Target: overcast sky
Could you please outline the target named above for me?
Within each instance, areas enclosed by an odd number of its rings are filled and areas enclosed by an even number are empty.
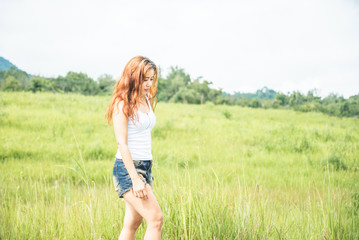
[[[170,66],[178,66],[183,68],[194,78],[201,76],[206,80],[214,82],[212,86],[227,91],[253,92],[265,86],[284,93],[298,90],[305,93],[309,90],[316,88],[320,96],[336,93],[348,97],[359,93],[359,1],[351,0],[270,0],[232,1],[224,0],[202,1],[198,0],[164,1],[138,1],[104,0],[100,1],[80,0],[0,0],[0,55],[29,73],[52,77],[65,74],[69,71],[83,72],[95,79],[102,74],[107,73],[119,78],[127,61],[137,55],[147,56],[163,69],[165,74]]]

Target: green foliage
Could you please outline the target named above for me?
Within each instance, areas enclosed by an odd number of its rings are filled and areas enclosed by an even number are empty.
[[[350,117],[351,116],[359,116],[359,100],[355,101],[355,99],[349,99],[349,100],[342,103],[341,102],[339,110],[340,112],[340,116]]]
[[[189,75],[185,72],[183,68],[178,68],[177,66],[175,67],[171,67],[168,76],[165,78],[160,77],[159,80],[159,87],[158,91],[159,97],[159,101],[170,101],[174,96],[174,95],[182,89],[186,88],[189,84],[191,80]]]
[[[274,101],[269,100],[265,99],[263,101],[262,99],[261,106],[262,108],[266,109],[275,108],[274,105]]]
[[[0,71],[0,87],[2,90],[9,91],[29,90],[30,82],[30,76],[25,72],[15,68],[16,67],[12,66],[8,70],[4,71]]]
[[[250,101],[248,105],[248,106],[254,108],[260,108],[261,106],[261,102],[257,99],[255,98],[251,100]]]
[[[7,76],[5,79],[5,81],[3,85],[2,84],[2,89],[5,91],[19,91],[21,88],[19,81],[12,76]]]
[[[217,96],[215,103],[217,104],[226,105],[230,105],[231,103],[230,99],[229,97],[225,97]]]
[[[54,91],[54,82],[49,79],[39,76],[35,76],[31,79],[31,83],[30,90],[33,92],[41,92],[50,91]]]
[[[240,106],[244,107],[249,105],[249,99],[245,97],[241,98],[236,101],[236,105],[240,105]]]
[[[289,97],[289,105],[292,106],[303,104],[305,102],[306,102],[305,96],[300,93],[301,92],[294,91]],[[284,105],[288,103],[285,101],[280,105]],[[286,96],[287,95],[284,95],[284,99]]]
[[[222,90],[220,89],[211,89],[208,94],[208,100],[214,103],[216,103],[216,102],[219,96],[220,97],[222,93]]]
[[[290,101],[287,96],[287,95],[280,93],[275,96],[275,100],[279,103],[279,105],[283,106],[288,104],[289,101],[290,103]]]
[[[193,89],[183,87],[177,92],[175,94],[170,100],[176,103],[181,102],[181,103],[200,104],[201,102],[201,97],[200,93],[199,93]]]
[[[159,83],[157,96],[159,102],[163,101],[168,102],[184,103],[197,104],[203,104],[208,101],[217,102],[218,97],[222,94],[222,90],[212,89],[209,86],[213,83],[202,79],[202,77],[198,77],[192,81],[190,75],[185,72],[183,68],[175,67],[171,67],[169,73],[165,79],[160,73],[158,80]],[[220,101],[218,104],[222,104]]]
[[[202,82],[199,81],[202,79],[201,77],[196,79],[190,83],[189,88],[196,92],[200,97],[200,102],[199,100],[198,104],[203,104],[207,101],[211,101],[213,99],[213,95],[214,93],[211,94],[211,90],[210,86],[212,83],[205,80]],[[196,94],[194,93],[193,93],[194,95]]]
[[[74,92],[81,93],[85,95],[96,95],[100,91],[98,86],[96,82],[91,78],[86,75],[88,74],[72,72],[68,72],[66,76],[65,77],[59,76],[58,78],[54,79],[54,87],[61,90],[63,92]]]
[[[347,170],[347,167],[345,163],[344,164],[344,159],[337,153],[332,153],[327,157],[329,158],[324,159],[322,162],[323,167],[328,167],[338,171],[339,170]]]
[[[183,68],[177,67],[170,67],[169,72],[166,77],[162,76],[160,67],[158,79],[158,87],[157,98],[158,102],[169,102],[195,104],[204,104],[209,101],[218,105],[238,105],[243,107],[260,108],[268,109],[272,108],[276,109],[280,108],[284,109],[289,108],[302,112],[321,112],[332,116],[349,117],[359,117],[359,95],[353,96],[348,99],[332,94],[322,99],[318,97],[316,89],[308,91],[306,94],[296,91],[287,94],[278,93],[271,89],[265,87],[256,91],[256,93],[243,93],[237,92],[230,94],[222,91],[222,89],[215,89],[211,88],[212,83],[200,77],[193,79]],[[42,92],[47,91],[63,93],[80,93],[86,95],[111,95],[114,86],[116,82],[111,75],[103,74],[95,81],[84,73],[68,72],[66,76],[59,76],[56,78],[47,78],[39,76],[30,76],[25,72],[18,69],[12,64],[9,69],[0,71],[0,90],[5,91],[23,91]]]
[[[100,76],[97,81],[98,81],[99,89],[101,95],[108,95],[112,94],[113,89],[116,83],[116,82],[111,75],[105,74],[104,74]]]
[[[270,100],[274,99],[277,93],[273,90],[268,88],[269,87],[263,87],[263,88],[256,91],[256,93],[245,93],[235,92],[233,95],[237,98],[241,99],[242,98],[252,99],[255,98],[262,100],[263,99],[270,99]]]
[[[222,112],[226,119],[231,119],[232,118],[232,114],[226,109]]]
[[[359,192],[355,192],[352,194],[352,198],[353,212],[356,216],[357,215],[359,214]]]
[[[308,112],[321,111],[322,107],[323,106],[319,103],[315,102],[307,102],[300,105],[297,105],[293,106],[293,109],[299,111],[304,112]]]

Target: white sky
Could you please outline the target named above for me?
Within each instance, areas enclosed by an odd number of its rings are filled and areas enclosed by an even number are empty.
[[[201,76],[205,79],[214,83],[211,87],[220,88],[226,91],[254,92],[265,86],[284,93],[296,90],[304,92],[316,88],[320,96],[325,96],[332,92],[348,97],[359,93],[359,1],[351,0],[267,0],[235,1],[221,0],[205,1],[197,0],[137,1],[105,0],[99,1],[77,0],[0,0],[0,55],[31,74],[38,74],[49,77],[64,75],[69,71],[83,72],[95,79],[102,74],[106,73],[118,78],[128,60],[137,55],[147,56],[163,69],[165,74],[168,67],[176,65],[183,68],[194,78]]]

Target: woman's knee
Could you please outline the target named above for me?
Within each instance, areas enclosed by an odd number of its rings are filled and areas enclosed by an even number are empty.
[[[163,224],[163,215],[161,211],[157,211],[159,212],[154,213],[151,218],[147,223],[147,225],[148,225],[152,228],[154,228],[160,230]]]
[[[128,229],[136,231],[139,226],[141,225],[142,221],[143,218],[136,218],[138,219],[132,218],[128,218],[126,219],[125,217],[124,227]]]

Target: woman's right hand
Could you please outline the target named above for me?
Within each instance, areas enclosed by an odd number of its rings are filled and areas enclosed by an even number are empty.
[[[140,198],[144,200],[148,199],[147,191],[146,188],[145,184],[141,179],[139,176],[132,181],[133,187],[132,191],[135,196],[136,197]]]

